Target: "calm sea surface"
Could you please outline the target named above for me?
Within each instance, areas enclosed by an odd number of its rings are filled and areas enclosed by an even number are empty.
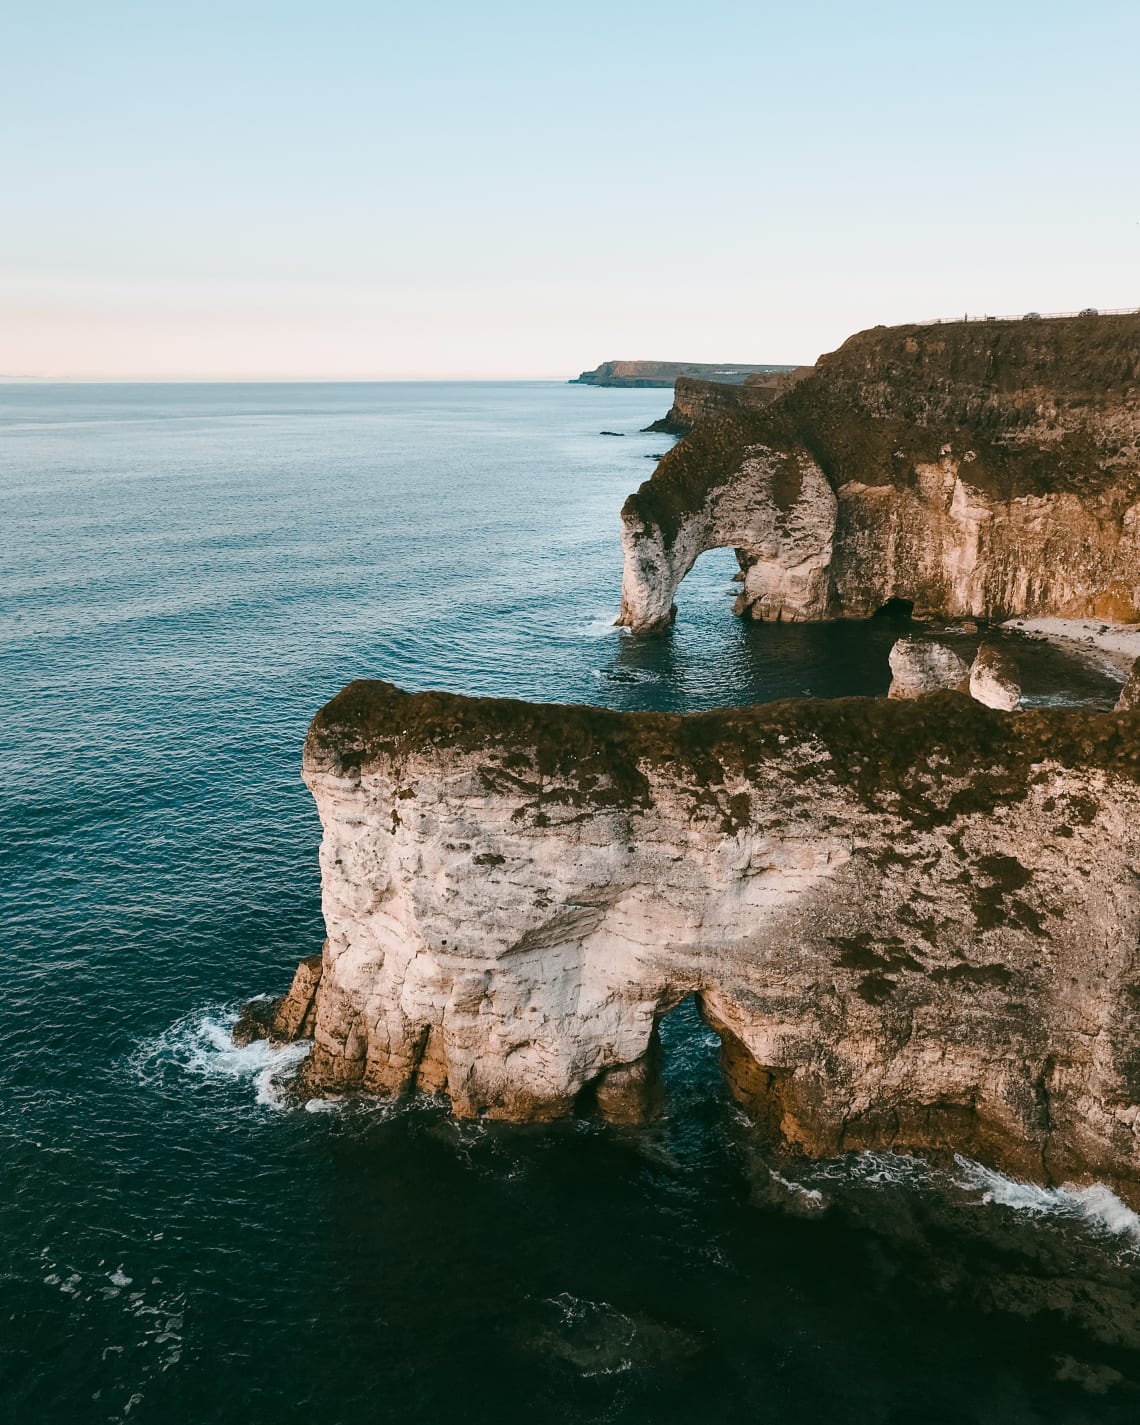
[[[453,1123],[437,1104],[281,1107],[276,1085],[297,1052],[229,1048],[227,1029],[242,998],[285,989],[297,960],[321,946],[317,816],[297,773],[307,721],[349,678],[378,675],[406,686],[679,711],[786,696],[885,692],[890,624],[756,628],[730,616],[732,553],[707,554],[682,589],[673,633],[640,641],[612,628],[621,577],[617,511],[669,440],[637,432],[667,406],[668,393],[540,384],[0,387],[0,813],[0,1417],[17,1422],[307,1422],[766,1422],[1135,1422],[1140,1416],[1140,1223],[1108,1194],[1029,1190],[971,1165],[863,1155],[813,1167],[763,1156],[720,1085],[715,1041],[687,1003],[666,1021],[669,1112],[652,1130],[615,1130],[587,1120],[539,1130]],[[1072,674],[1069,697],[1103,705],[1113,688]],[[1031,694],[1045,700],[1054,668],[1043,655],[1026,676]]]

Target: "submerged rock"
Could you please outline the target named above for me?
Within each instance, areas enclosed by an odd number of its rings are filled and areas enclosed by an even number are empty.
[[[972,697],[986,706],[1011,712],[1021,704],[1021,690],[1017,666],[1010,654],[1002,647],[992,642],[981,645],[969,672],[969,692]]]
[[[599,1109],[625,1121],[653,1112],[657,1022],[690,993],[722,1040],[726,1079],[767,1136],[814,1156],[863,1147],[946,1148],[1038,1181],[1102,1180],[1140,1202],[1140,715],[1038,709],[1010,717],[951,692],[903,702],[880,699],[808,700],[680,717],[404,692],[381,682],[354,682],[316,716],[305,744],[304,773],[324,825],[320,867],[328,938],[315,999],[314,1046],[301,1071],[301,1092],[446,1093],[457,1115],[538,1121],[572,1113],[591,1090]]]
[[[888,660],[893,677],[887,696],[893,699],[911,699],[938,691],[968,691],[970,683],[970,670],[962,658],[951,648],[934,640],[911,637],[898,639],[891,649]]]

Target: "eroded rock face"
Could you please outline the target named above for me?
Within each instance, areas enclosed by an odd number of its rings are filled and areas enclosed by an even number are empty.
[[[950,693],[913,701],[806,701],[682,717],[404,693],[384,683],[353,683],[315,718],[306,743],[303,773],[321,811],[323,904],[328,934],[302,1091],[441,1092],[459,1113],[528,1121],[571,1113],[585,1090],[610,1117],[635,1120],[653,1107],[658,1019],[690,993],[722,1037],[728,1081],[772,1136],[816,1155],[864,1146],[947,1147],[1040,1180],[1099,1178],[1140,1202],[1140,717],[1054,710],[1007,716]]]
[[[969,691],[971,696],[986,706],[1011,712],[1020,706],[1021,688],[1016,663],[1007,650],[994,643],[984,643],[979,649],[969,673]]]
[[[830,569],[837,506],[835,495],[818,464],[804,451],[787,453],[759,443],[744,451],[733,485],[710,493],[700,512],[686,521],[667,551],[662,548],[656,530],[623,517],[622,539],[625,556],[621,622],[644,631],[665,628],[674,616],[673,594],[699,555],[708,548],[729,546],[744,552],[743,585],[735,610],[765,621],[803,621],[823,617],[828,606]]]
[[[1140,659],[1138,659],[1129,678],[1125,684],[1116,705],[1116,712],[1126,712],[1140,710]]]
[[[1005,618],[1026,615],[1135,621],[1140,615],[1140,317],[1124,316],[875,329],[857,335],[762,410],[734,409],[699,422],[622,509],[625,566],[619,622],[644,633],[666,626],[680,581],[704,548],[737,546],[747,576],[738,611],[764,618],[868,617],[893,598],[912,602],[916,616]],[[784,481],[779,520],[771,517],[772,469],[814,471],[819,480]],[[804,585],[793,598],[771,597],[773,585]],[[830,503],[818,496],[818,481],[828,486]]]
[[[888,662],[893,676],[887,696],[894,699],[911,699],[939,691],[966,691],[970,688],[971,670],[954,650],[934,640],[911,637],[898,639],[891,649]]]
[[[261,997],[244,1005],[232,1033],[234,1043],[241,1046],[259,1039],[284,1042],[311,1037],[315,1027],[317,990],[322,976],[323,955],[314,955],[304,959],[299,963],[290,989],[284,997]]]
[[[783,368],[768,373],[747,375],[743,382],[731,383],[720,380],[680,376],[676,379],[672,405],[665,417],[651,423],[645,430],[675,435],[687,435],[699,422],[744,409],[762,409],[812,371],[811,367]]]

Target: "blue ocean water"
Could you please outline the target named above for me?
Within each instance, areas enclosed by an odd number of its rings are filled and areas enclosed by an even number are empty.
[[[445,385],[0,386],[0,709],[3,713],[0,994],[0,1395],[6,1418],[39,1422],[432,1421],[1133,1421],[1140,1396],[1139,1224],[1111,1198],[1034,1192],[960,1164],[865,1156],[812,1168],[762,1156],[719,1081],[714,1040],[687,1004],[665,1022],[669,1108],[659,1127],[631,1132],[584,1121],[537,1130],[455,1124],[435,1103],[286,1109],[275,1086],[297,1052],[230,1048],[227,1029],[242,998],[285,988],[297,960],[320,947],[317,817],[297,773],[310,716],[351,677],[380,676],[410,687],[680,710],[778,697],[885,692],[891,624],[758,628],[731,617],[731,551],[707,554],[684,585],[673,633],[645,641],[613,628],[620,578],[617,510],[669,441],[639,430],[662,412],[668,394],[534,383]],[[1112,687],[1072,674],[1076,698],[1103,703]]]

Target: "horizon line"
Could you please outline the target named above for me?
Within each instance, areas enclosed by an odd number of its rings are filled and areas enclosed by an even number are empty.
[[[0,375],[0,386],[51,384],[281,384],[436,384],[524,382],[538,384],[579,384],[576,377],[552,376],[515,376],[511,375],[479,376],[450,375],[446,376],[314,376],[292,375],[235,375],[229,376],[191,375],[153,376],[131,375]]]

